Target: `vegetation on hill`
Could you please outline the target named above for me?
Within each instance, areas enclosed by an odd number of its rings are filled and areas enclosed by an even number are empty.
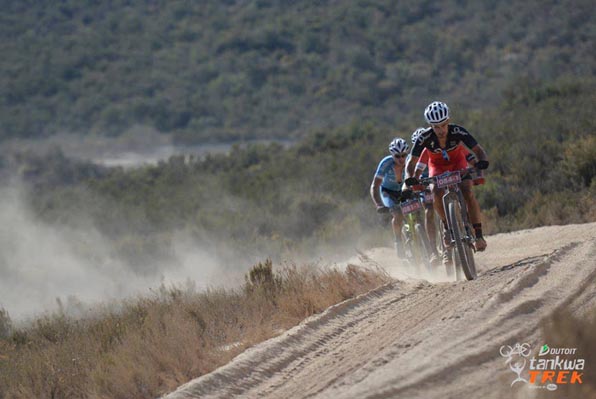
[[[511,0],[506,2],[453,0],[439,2],[376,0],[288,2],[275,0],[235,1],[207,0],[198,2],[141,0],[33,2],[4,0],[0,20],[0,86],[4,89],[0,101],[0,140],[10,137],[43,137],[57,132],[92,133],[118,135],[132,125],[146,125],[174,135],[178,140],[215,141],[238,138],[302,136],[314,129],[344,126],[354,119],[373,118],[389,127],[412,113],[419,116],[421,107],[436,97],[480,110],[500,103],[502,90],[521,73],[546,82],[564,75],[593,76],[596,65],[593,3],[587,0],[543,1]]]
[[[33,193],[31,202],[36,214],[49,223],[76,224],[83,215],[116,244],[121,255],[145,268],[152,262],[163,262],[176,232],[185,232],[218,254],[229,254],[229,247],[237,249],[230,261],[240,252],[246,260],[261,256],[278,257],[291,251],[316,254],[318,248],[326,246],[353,251],[354,246],[380,244],[378,233],[387,230],[379,225],[367,193],[377,164],[386,153],[387,144],[394,135],[408,137],[418,122],[412,119],[409,129],[391,130],[372,121],[365,121],[331,131],[316,131],[288,149],[276,144],[235,147],[230,153],[197,158],[173,157],[157,165],[128,170],[120,168],[110,169],[73,161],[58,153],[51,153],[42,158],[21,155],[17,162]],[[466,127],[487,150],[491,164],[486,176],[486,184],[475,189],[485,216],[487,233],[542,225],[596,220],[596,161],[595,122],[589,104],[595,104],[595,80],[563,78],[552,82],[527,82],[511,85],[499,107],[479,112],[456,105],[452,107],[453,121]]]

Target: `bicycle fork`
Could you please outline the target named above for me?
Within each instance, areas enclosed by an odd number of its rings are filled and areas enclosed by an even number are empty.
[[[404,219],[402,229],[402,235],[404,242],[404,248],[408,249],[411,243],[413,234],[413,229],[414,223],[413,223],[411,215],[408,215],[404,217]]]

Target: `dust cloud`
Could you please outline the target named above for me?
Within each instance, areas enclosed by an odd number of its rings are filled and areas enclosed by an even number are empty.
[[[92,304],[108,302],[134,296],[148,294],[150,289],[171,285],[190,284],[197,288],[226,284],[239,280],[238,272],[223,269],[220,261],[191,239],[182,235],[175,237],[171,248],[172,262],[140,271],[118,257],[107,239],[90,222],[80,223],[75,227],[62,225],[50,225],[42,221],[28,208],[24,190],[12,186],[0,189],[0,308],[5,308],[14,321],[29,319],[45,312],[61,309],[76,316],[86,311]]]
[[[262,144],[277,143],[287,147],[293,145],[294,141],[286,139],[250,139],[230,142],[191,144],[176,144],[169,135],[162,134],[152,127],[140,125],[135,125],[117,137],[109,137],[97,135],[86,135],[67,133],[60,133],[41,139],[29,139],[15,138],[6,140],[0,144],[0,151],[5,154],[28,152],[40,155],[57,149],[70,159],[82,160],[109,167],[121,167],[128,169],[146,165],[156,165],[160,161],[164,161],[173,156],[192,156],[196,158],[202,158],[208,154],[221,154],[228,153],[234,144],[244,147],[250,144]]]

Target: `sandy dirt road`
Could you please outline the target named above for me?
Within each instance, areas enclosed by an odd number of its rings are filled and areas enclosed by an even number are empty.
[[[359,297],[334,306],[280,335],[249,349],[224,366],[181,387],[165,397],[169,399],[196,398],[468,398],[522,398],[557,397],[555,392],[532,388],[522,382],[510,386],[516,376],[500,353],[501,346],[529,343],[534,353],[541,344],[539,322],[559,306],[568,305],[577,315],[596,305],[596,223],[591,224],[545,227],[488,237],[488,250],[476,256],[479,275],[476,281],[449,282],[443,273],[419,275],[397,263],[390,249],[382,248],[371,250],[358,261],[363,264],[377,264],[382,266],[397,280]]]

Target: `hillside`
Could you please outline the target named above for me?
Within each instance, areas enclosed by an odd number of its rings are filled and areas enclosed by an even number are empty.
[[[354,119],[370,118],[386,126],[405,126],[403,119],[413,114],[418,121],[421,107],[437,97],[456,105],[481,110],[500,104],[507,88],[524,78],[547,82],[565,75],[593,78],[596,65],[594,6],[589,0],[555,2],[510,0],[505,2],[452,0],[442,2],[374,0],[290,2],[278,0],[232,1],[209,0],[198,2],[141,0],[33,2],[3,0],[0,21],[0,85],[4,94],[0,98],[0,140],[12,137],[40,137],[62,132],[81,134],[119,135],[134,125],[151,126],[182,141],[218,141],[241,138],[302,136],[314,129],[344,126]]]

